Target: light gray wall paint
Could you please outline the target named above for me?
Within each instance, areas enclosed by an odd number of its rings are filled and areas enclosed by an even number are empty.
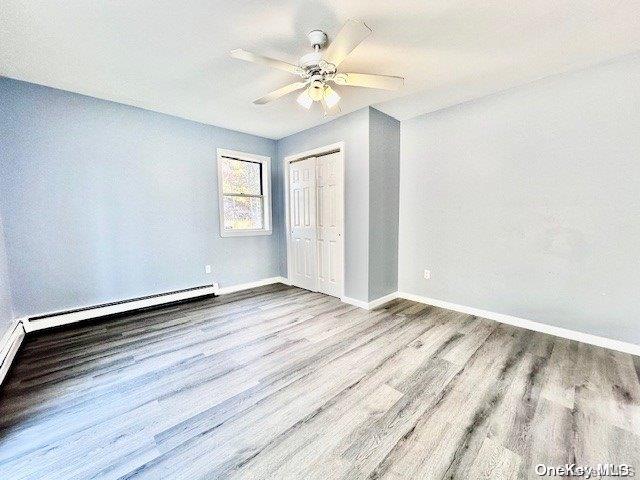
[[[0,215],[0,340],[5,333],[8,327],[11,324],[14,317],[13,314],[12,301],[9,278],[8,262],[6,252],[2,215]]]
[[[369,209],[369,109],[365,108],[338,118],[330,122],[278,140],[278,157],[280,165],[287,156],[342,141],[345,142],[345,262],[346,267],[345,290],[346,296],[363,301],[368,301],[368,269]],[[286,276],[286,245],[282,231],[281,242],[281,254],[283,261],[281,268],[282,275]],[[284,202],[284,193],[281,189],[278,193],[280,202]],[[277,181],[282,184],[281,178]]]
[[[607,64],[544,80],[520,88],[403,122],[401,128],[400,234],[399,286],[402,291],[516,316],[566,328],[640,344],[640,88],[640,53]],[[433,270],[430,282],[422,278],[424,268]]]
[[[280,265],[277,236],[219,238],[216,155],[217,147],[271,156],[273,179],[280,178],[275,141],[71,93],[3,78],[0,82],[0,151],[5,174],[0,181],[4,197],[2,202],[15,313],[29,315],[78,307],[191,287],[219,281],[223,285],[231,285],[279,275]],[[204,264],[212,264],[213,274],[205,275]],[[282,229],[276,214],[274,230]]]
[[[400,122],[393,118],[371,107],[369,129],[369,221],[370,225],[369,238],[369,301],[397,291],[398,253],[399,176],[400,146]]]

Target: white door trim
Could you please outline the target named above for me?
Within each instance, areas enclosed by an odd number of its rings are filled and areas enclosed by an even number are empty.
[[[345,239],[346,235],[345,224],[346,211],[345,207],[346,201],[346,186],[345,145],[345,141],[339,142],[298,153],[287,156],[283,159],[284,176],[283,174],[285,198],[285,217],[286,225],[285,236],[287,259],[287,280],[291,285],[291,266],[290,235],[291,231],[290,224],[289,197],[289,163],[309,157],[319,156],[334,152],[340,153],[342,167],[342,229],[341,242],[342,260],[341,297],[345,297],[345,278],[346,262]]]

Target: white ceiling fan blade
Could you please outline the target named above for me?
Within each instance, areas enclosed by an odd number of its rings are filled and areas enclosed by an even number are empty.
[[[404,84],[404,78],[400,77],[370,74],[352,73],[340,73],[333,78],[334,82],[339,85],[352,86],[356,86],[388,90],[396,90],[401,88]]]
[[[296,82],[280,88],[252,102],[257,105],[262,105],[270,102],[290,93],[301,89],[307,86],[307,82]]]
[[[324,57],[325,61],[332,64],[336,67],[373,31],[362,22],[357,20],[348,20],[336,36],[329,46]]]
[[[252,53],[242,49],[235,49],[230,52],[230,55],[234,58],[249,62],[258,63],[289,72],[295,74],[300,74],[303,70],[297,66],[286,62],[261,55]]]

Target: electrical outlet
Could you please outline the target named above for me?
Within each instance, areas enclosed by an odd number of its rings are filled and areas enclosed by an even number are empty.
[[[211,266],[212,265],[205,265],[205,273],[207,274],[211,274],[212,271]]]
[[[424,279],[429,280],[431,277],[431,271],[425,269],[424,272]]]

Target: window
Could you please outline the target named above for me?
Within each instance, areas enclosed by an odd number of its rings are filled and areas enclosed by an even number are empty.
[[[270,158],[246,153],[217,149],[220,221],[220,236],[267,235],[272,233],[271,222],[270,181]]]

